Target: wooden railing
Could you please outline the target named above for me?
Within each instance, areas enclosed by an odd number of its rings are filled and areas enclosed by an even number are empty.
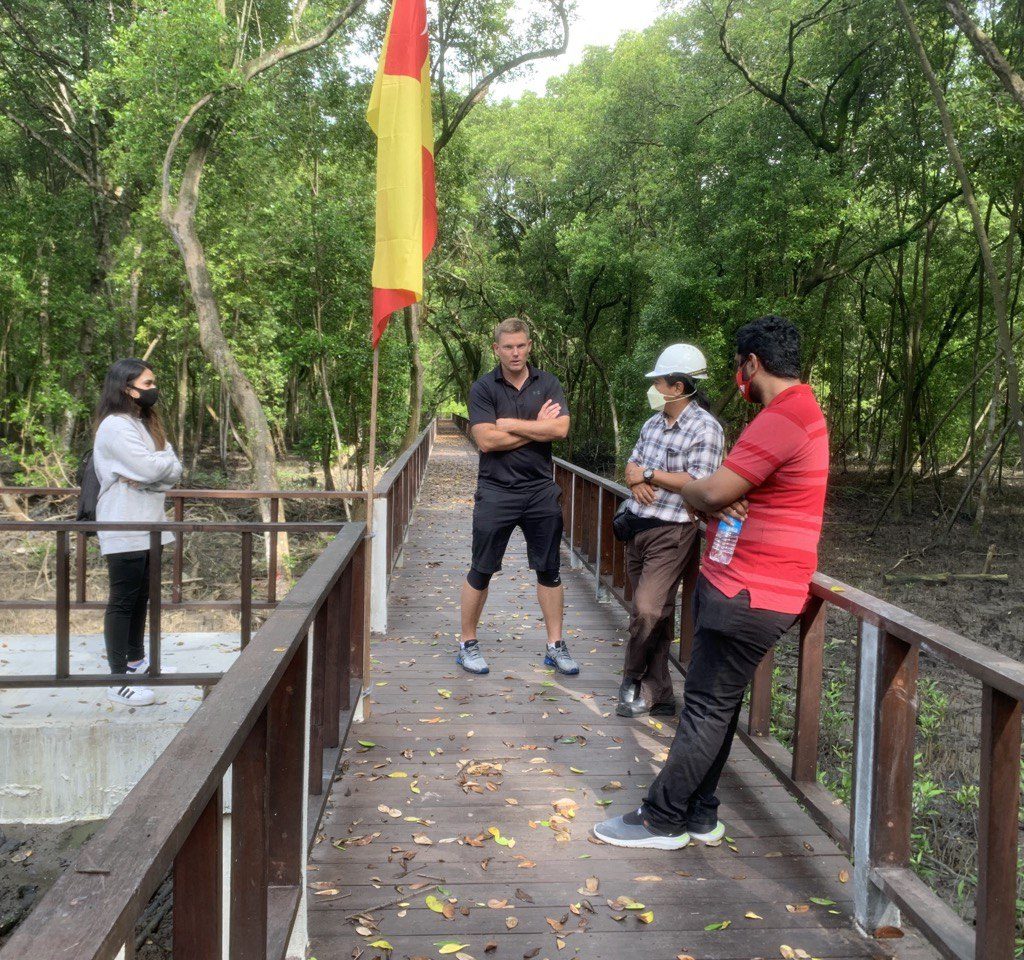
[[[279,538],[281,534],[337,530],[339,524],[279,523],[281,501],[289,500],[331,503],[366,501],[363,491],[172,489],[166,494],[172,505],[174,522],[159,526],[174,533],[170,597],[161,599],[162,605],[187,610],[239,610],[243,615],[243,641],[247,639],[248,619],[243,610],[273,610],[277,602],[279,564]],[[374,488],[373,572],[377,583],[388,583],[401,552],[436,434],[436,421],[431,421],[408,450],[398,457]],[[187,532],[233,532],[242,534],[241,601],[185,600],[183,593],[184,540]],[[58,635],[68,610],[104,610],[106,601],[87,599],[88,532],[116,527],[63,523],[57,535],[57,600],[0,599],[0,611],[57,608]],[[186,503],[226,501],[269,502],[270,523],[196,523],[185,520]],[[265,599],[251,598],[251,538],[253,533],[267,535],[267,585]],[[0,493],[18,498],[77,498],[78,488],[0,486]],[[374,632],[386,631],[386,591],[374,591],[371,619]],[[57,531],[56,524],[0,522],[0,533]],[[67,570],[72,542],[74,579],[69,583],[61,572]],[[142,531],[154,528],[132,523],[131,530]],[[157,573],[151,565],[151,575],[156,582]]]
[[[105,686],[111,683],[111,674],[72,674],[70,655],[70,616],[72,609],[104,609],[104,602],[73,602],[71,596],[70,541],[72,535],[83,539],[89,533],[120,530],[149,534],[149,670],[147,674],[118,677],[118,685],[210,685],[220,680],[220,673],[162,673],[162,612],[166,602],[162,596],[162,532],[172,532],[178,537],[199,533],[227,533],[238,535],[240,540],[239,572],[240,596],[238,600],[192,601],[173,604],[179,608],[239,611],[241,647],[245,648],[250,641],[253,609],[272,609],[278,605],[272,594],[264,601],[254,601],[252,569],[253,535],[269,532],[274,537],[281,533],[295,534],[336,533],[342,526],[337,523],[148,523],[125,522],[117,523],[43,521],[39,522],[0,522],[0,532],[53,533],[55,538],[55,595],[53,600],[20,600],[0,599],[0,610],[53,609],[55,614],[55,665],[53,674],[0,674],[0,688]]]
[[[363,524],[347,524],[299,580],[171,743],[0,951],[0,960],[111,960],[124,944],[133,958],[136,920],[169,873],[173,879],[174,958],[218,960],[222,957],[222,914],[227,896],[229,956],[252,960],[283,959],[306,881],[305,865],[338,763],[360,687],[363,658],[364,565],[367,561]],[[224,776],[231,769],[230,882],[225,891],[222,869]]]
[[[1015,951],[1021,763],[1021,716],[1024,699],[1024,664],[820,573],[813,578],[810,602],[799,623],[795,727],[792,752],[770,735],[774,656],[770,651],[760,665],[751,687],[750,703],[739,734],[852,860],[856,921],[867,933],[897,922],[902,909],[943,956],[956,960],[1013,960]],[[968,925],[910,868],[914,748],[918,703],[916,687],[922,653],[981,683],[980,797],[978,831],[978,878],[975,928]],[[592,571],[597,591],[605,590],[628,610],[631,598],[622,545],[610,532],[614,510],[631,494],[627,488],[556,457],[554,478],[562,489],[566,540],[570,551]],[[843,610],[857,620],[858,636],[852,804],[848,809],[817,781],[825,638],[829,609]],[[684,600],[681,617],[681,650],[675,665],[685,672],[692,636],[689,603]],[[698,571],[696,565],[687,574],[684,595],[692,592]],[[454,422],[465,433],[469,424],[460,416]]]

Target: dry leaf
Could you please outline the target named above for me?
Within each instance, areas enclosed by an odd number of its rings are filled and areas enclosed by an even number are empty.
[[[415,844],[422,845],[433,845],[433,842],[430,838],[423,834],[416,834],[412,837]]]
[[[662,882],[662,877],[655,875],[642,875],[634,878],[635,882]]]
[[[849,880],[849,872],[844,869],[839,872],[838,877],[840,883],[847,883]]]
[[[764,918],[753,911],[749,911],[744,914],[745,918],[753,920],[763,920]]]
[[[809,905],[805,904],[796,905],[788,904],[786,906],[787,911],[793,914],[801,914],[809,911]]]
[[[508,900],[504,899],[500,900],[492,898],[487,901],[487,906],[492,909],[504,909],[508,907]]]
[[[781,957],[787,960],[795,960],[796,954],[792,947],[784,944],[779,947]]]
[[[874,937],[878,939],[896,939],[901,938],[905,935],[902,930],[896,927],[890,926],[884,926],[875,930]]]
[[[519,921],[516,917],[510,916],[505,918],[505,925],[508,930],[511,930],[518,926]]]

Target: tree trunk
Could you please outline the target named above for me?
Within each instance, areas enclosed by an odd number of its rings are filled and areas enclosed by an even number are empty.
[[[199,135],[186,163],[179,190],[177,203],[163,214],[163,219],[181,253],[197,313],[200,345],[205,355],[226,386],[231,402],[241,418],[247,432],[248,450],[253,466],[255,487],[265,489],[276,489],[278,485],[276,452],[268,420],[259,398],[251,382],[235,358],[222,327],[218,306],[211,282],[205,251],[196,229],[195,218],[199,197],[199,185],[213,136],[213,130],[208,126]],[[261,503],[261,513],[265,521],[269,519],[269,505]]]

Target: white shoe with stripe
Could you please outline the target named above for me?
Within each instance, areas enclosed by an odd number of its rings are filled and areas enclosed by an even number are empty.
[[[151,688],[140,686],[133,686],[126,685],[108,687],[107,698],[113,702],[133,706],[141,706],[152,705],[155,701],[155,693]]]

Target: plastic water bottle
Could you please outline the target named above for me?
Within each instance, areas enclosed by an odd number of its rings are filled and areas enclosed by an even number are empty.
[[[728,565],[732,560],[737,542],[743,525],[742,521],[731,518],[720,519],[712,547],[709,553],[709,559],[723,565]]]

